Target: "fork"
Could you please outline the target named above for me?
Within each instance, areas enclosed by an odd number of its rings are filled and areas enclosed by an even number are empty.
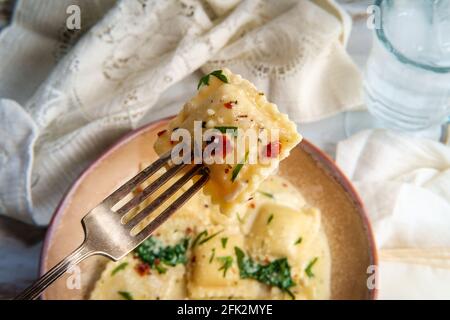
[[[84,242],[68,256],[47,272],[15,298],[16,300],[35,299],[39,297],[42,292],[67,271],[88,257],[95,255],[105,256],[115,261],[120,260],[143,242],[180,207],[196,193],[209,180],[209,170],[201,164],[194,165],[172,185],[170,186],[147,206],[130,219],[126,219],[126,214],[141,203],[148,197],[163,186],[166,182],[188,165],[184,164],[170,165],[171,152],[169,151],[124,184],[120,187],[84,216],[81,221],[84,232]],[[137,226],[147,217],[171,197],[184,185],[195,176],[200,176],[189,189],[171,203],[147,225],[140,230],[136,230]],[[149,185],[133,198],[118,209],[113,208],[137,187],[165,165],[169,166],[168,170]]]

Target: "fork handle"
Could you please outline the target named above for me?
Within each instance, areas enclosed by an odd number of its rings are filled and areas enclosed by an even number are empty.
[[[33,300],[39,297],[42,292],[56,280],[72,267],[76,265],[86,258],[94,254],[95,252],[89,249],[85,242],[83,244],[43,275],[31,285],[20,294],[13,299],[16,300]]]

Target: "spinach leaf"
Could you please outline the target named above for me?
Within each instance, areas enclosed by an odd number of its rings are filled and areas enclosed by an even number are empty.
[[[288,289],[295,285],[294,281],[292,279],[290,271],[290,267],[286,258],[278,259],[264,265],[257,263],[249,257],[246,257],[245,253],[239,248],[235,246],[235,251],[241,279],[250,278],[268,285],[277,287],[288,294],[291,298],[295,298],[294,294]]]
[[[156,269],[160,273],[166,272],[166,268],[162,267],[161,264],[168,266],[174,266],[178,264],[185,264],[187,261],[186,253],[188,246],[189,242],[188,238],[183,239],[177,244],[173,246],[164,246],[162,242],[154,237],[151,237],[146,240],[135,250],[135,254],[140,258],[142,262],[149,264],[151,268]]]

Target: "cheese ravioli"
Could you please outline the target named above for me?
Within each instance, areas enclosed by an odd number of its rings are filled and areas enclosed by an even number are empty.
[[[296,124],[289,120],[287,115],[280,113],[276,105],[267,101],[265,95],[258,91],[253,84],[228,70],[216,70],[216,77],[212,74],[207,76],[208,81],[200,88],[198,94],[185,104],[181,111],[169,124],[168,129],[159,133],[159,137],[154,146],[159,155],[174,147],[175,143],[171,140],[172,134],[181,128],[188,130],[194,139],[197,132],[194,122],[201,123],[201,132],[208,130],[216,130],[218,135],[213,137],[217,143],[218,149],[224,149],[214,154],[214,163],[208,165],[210,172],[210,179],[204,188],[206,194],[210,195],[214,203],[218,204],[222,212],[229,215],[237,211],[240,206],[253,194],[261,183],[265,179],[277,169],[279,162],[288,156],[291,149],[301,141],[301,136],[297,133]],[[207,141],[201,141],[203,149],[207,145]]]

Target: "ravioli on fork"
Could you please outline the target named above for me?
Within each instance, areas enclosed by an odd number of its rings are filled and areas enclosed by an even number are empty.
[[[222,213],[229,215],[239,211],[239,207],[247,201],[254,193],[262,182],[278,168],[279,162],[288,156],[290,151],[303,139],[297,131],[295,123],[289,120],[288,116],[280,112],[276,105],[267,101],[266,96],[251,83],[227,69],[213,71],[201,79],[198,86],[198,94],[185,104],[180,112],[169,124],[168,129],[158,133],[159,136],[154,147],[158,154],[162,154],[173,148],[181,142],[177,133],[180,128],[194,137],[188,144],[194,148],[195,142],[200,140],[203,160],[210,170],[210,179],[204,188],[205,194],[210,195],[213,203],[218,204]],[[203,136],[198,140],[196,136],[199,132]],[[212,152],[204,154],[208,150]]]

